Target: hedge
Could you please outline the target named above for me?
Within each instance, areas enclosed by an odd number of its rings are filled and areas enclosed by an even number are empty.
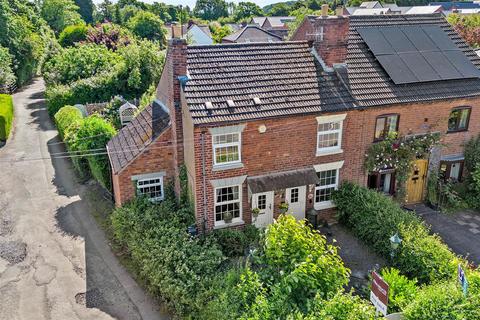
[[[105,150],[107,142],[116,134],[115,128],[109,123],[100,117],[93,115],[83,120],[74,134],[74,137],[68,136],[68,144],[76,151],[82,151],[82,154],[86,154],[86,158],[88,162],[89,168],[92,175],[102,186],[111,191],[111,177],[109,160]]]
[[[65,134],[70,128],[74,127],[78,128],[82,121],[83,117],[82,113],[78,108],[71,106],[65,106],[58,111],[54,116],[56,125],[61,139],[64,140]]]
[[[348,227],[362,240],[373,247],[376,252],[389,259],[392,250],[389,238],[397,232],[403,240],[392,262],[394,267],[410,278],[415,278],[421,283],[429,283],[436,280],[450,279],[455,276],[456,268],[460,260],[442,241],[437,235],[430,235],[429,229],[414,213],[405,211],[393,200],[377,192],[346,181],[333,195],[333,200],[337,206],[339,220]]]
[[[13,100],[11,96],[4,94],[0,94],[0,140],[6,141],[8,139],[11,129],[13,121],[14,113],[13,104]]]
[[[161,297],[172,310],[180,316],[196,315],[205,304],[196,303],[200,296],[212,289],[212,284],[216,277],[221,274],[219,267],[225,259],[221,251],[209,237],[205,240],[190,237],[186,231],[189,223],[191,223],[192,212],[183,212],[175,207],[174,200],[167,200],[157,206],[144,199],[136,199],[136,200],[114,211],[111,218],[114,235],[118,242],[128,250],[129,255],[137,274],[144,282],[148,289],[154,296]]]

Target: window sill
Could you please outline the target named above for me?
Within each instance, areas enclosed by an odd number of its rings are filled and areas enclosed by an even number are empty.
[[[458,130],[449,130],[445,133],[450,134],[457,133],[466,132],[469,130],[467,129],[462,129]]]
[[[212,170],[213,171],[220,171],[225,170],[242,168],[244,167],[243,163],[239,162],[238,163],[222,164],[213,165]]]
[[[219,222],[215,224],[214,229],[220,229],[233,227],[240,226],[244,225],[246,223],[242,220],[239,220],[235,221],[230,222],[232,223]]]
[[[317,150],[316,155],[317,157],[322,156],[326,156],[330,155],[339,154],[343,153],[343,149],[336,149],[332,150],[328,150],[322,151]]]
[[[320,210],[334,208],[337,206],[331,201],[325,201],[327,202],[319,203],[314,204],[314,209],[316,210]]]

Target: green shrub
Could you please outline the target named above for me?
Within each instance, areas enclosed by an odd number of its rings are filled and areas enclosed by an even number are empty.
[[[110,71],[112,67],[121,61],[121,57],[117,54],[100,45],[88,44],[66,48],[60,51],[44,64],[43,69],[43,75],[47,85],[60,85],[58,84],[68,85],[76,81],[89,78],[102,73]]]
[[[76,43],[80,42],[85,41],[87,37],[88,27],[84,24],[80,24],[78,25],[74,25],[68,26],[60,33],[59,38],[59,42],[62,47],[67,47],[72,46]]]
[[[413,302],[404,309],[405,320],[422,320],[443,319],[447,320],[468,319],[462,317],[462,311],[457,308],[462,302],[463,298],[462,293],[458,286],[454,282],[442,283],[424,287],[420,290]],[[475,318],[467,318],[471,320]]]
[[[406,277],[400,274],[399,270],[392,268],[387,269],[382,269],[381,274],[382,278],[387,282],[389,286],[388,305],[388,312],[393,313],[402,311],[414,298],[417,292],[416,279],[410,280]]]
[[[14,74],[12,69],[13,61],[12,57],[10,54],[8,49],[3,47],[0,44],[0,88],[3,86],[7,86],[7,87],[15,84],[16,80],[16,78]]]
[[[115,238],[128,249],[139,276],[144,280],[150,292],[161,298],[180,316],[197,315],[199,309],[205,307],[205,303],[199,302],[199,296],[212,289],[212,284],[220,273],[219,267],[225,258],[214,242],[208,238],[204,241],[198,238],[191,238],[186,231],[187,225],[183,219],[183,215],[179,217],[175,211],[174,201],[169,201],[156,205],[142,199],[138,199],[123,207],[116,209],[111,216]]]
[[[84,119],[76,132],[75,137],[68,142],[72,147],[73,150],[84,151],[82,152],[88,156],[82,157],[87,159],[90,171],[92,175],[101,185],[110,190],[111,188],[111,179],[110,166],[108,156],[104,154],[107,142],[114,136],[116,132],[112,125],[101,118],[94,115]]]
[[[324,298],[332,296],[339,290],[348,283],[349,271],[337,253],[337,247],[327,244],[325,237],[301,221],[297,221],[292,215],[281,215],[274,224],[270,225],[266,231],[263,253],[259,263],[264,266],[262,273],[262,278],[271,282],[283,283],[288,289],[286,294],[289,298],[287,303],[304,307],[306,302],[317,294]]]
[[[428,229],[422,224],[411,224],[409,225],[401,225],[399,229],[400,236],[403,240],[399,250],[394,259],[394,265],[409,277],[418,279],[422,283],[427,283],[435,280],[444,279],[448,279],[454,277],[459,260],[453,252],[446,246],[438,235],[430,235]]]
[[[65,134],[69,129],[71,127],[77,127],[81,124],[83,117],[81,112],[78,108],[71,106],[64,106],[54,115],[56,125],[61,139],[64,140]]]
[[[246,226],[244,230],[230,229],[223,229],[214,231],[212,235],[225,255],[231,257],[243,256],[247,254],[249,249],[258,245],[259,233],[258,229],[254,226],[250,225]]]
[[[433,280],[452,278],[455,273],[455,265],[459,260],[441,240],[438,236],[429,235],[429,230],[414,213],[407,212],[401,209],[399,205],[391,199],[375,191],[347,182],[342,185],[339,190],[334,193],[333,199],[337,206],[340,221],[350,228],[361,240],[372,246],[374,250],[385,257],[390,257],[391,251],[390,237],[398,233],[403,240],[393,260],[393,265],[410,278],[416,278],[421,283],[427,283]]]
[[[13,100],[10,95],[0,94],[0,140],[7,140],[9,136],[11,129],[13,121],[14,113]]]
[[[330,300],[315,299],[313,309],[314,311],[305,319],[345,320],[366,320],[383,319],[383,317],[376,317],[374,307],[369,303],[357,296],[355,296],[351,293],[347,293],[340,291]]]
[[[465,166],[468,171],[469,172],[473,172],[478,164],[480,164],[480,135],[477,136],[472,138],[466,143],[464,148]]]

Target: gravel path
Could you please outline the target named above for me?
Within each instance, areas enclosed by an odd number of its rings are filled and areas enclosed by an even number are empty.
[[[11,138],[0,151],[0,320],[85,319],[112,319],[145,320],[170,319],[154,301],[148,297],[119,263],[111,251],[103,233],[91,215],[93,205],[86,196],[88,187],[77,183],[68,159],[51,159],[53,153],[65,152],[58,139],[56,130],[45,109],[43,80],[38,79],[14,95],[15,111],[15,129]]]

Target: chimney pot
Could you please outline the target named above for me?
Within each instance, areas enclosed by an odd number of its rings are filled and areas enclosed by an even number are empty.
[[[172,24],[172,38],[176,38],[178,39],[182,38],[182,26],[179,24]]]
[[[329,7],[328,4],[322,4],[321,9],[321,13],[322,17],[324,17],[328,16],[328,11]]]
[[[336,15],[339,16],[343,16],[343,8],[342,6],[338,6],[336,9]]]

